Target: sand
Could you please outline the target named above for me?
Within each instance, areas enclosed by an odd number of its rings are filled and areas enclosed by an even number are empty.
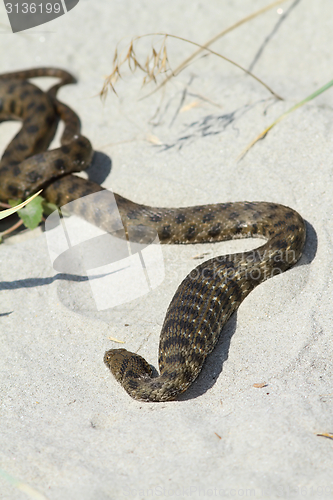
[[[256,0],[169,2],[83,0],[69,13],[49,23],[15,35],[10,33],[4,7],[1,12],[1,72],[40,66],[58,66],[75,73],[79,83],[62,88],[58,96],[80,114],[83,131],[98,152],[90,173],[107,187],[137,202],[162,206],[178,206],[233,201],[272,201],[294,207],[307,221],[308,236],[303,257],[297,266],[257,287],[230,320],[214,353],[210,356],[199,379],[177,402],[143,403],[132,400],[103,365],[103,352],[119,345],[108,337],[125,341],[124,347],[138,352],[157,367],[159,333],[169,301],[183,277],[205,257],[253,248],[258,244],[256,240],[162,248],[165,277],[153,291],[115,307],[100,310],[94,302],[89,281],[74,281],[52,269],[45,233],[38,229],[9,238],[0,247],[1,330],[0,499],[97,500],[167,498],[333,498],[333,441],[316,434],[333,432],[332,340],[332,168],[333,88],[281,121],[238,162],[237,157],[247,144],[285,111],[331,80],[333,10],[329,0],[285,2],[233,31],[211,47],[251,71],[285,99],[277,102],[265,87],[234,66],[214,56],[200,58],[158,93],[142,101],[138,100],[155,86],[141,88],[142,74],[126,71],[117,85],[118,98],[111,92],[103,105],[98,95],[105,77],[112,71],[112,60],[117,43],[126,48],[133,36],[163,31],[202,43],[269,2]],[[178,40],[168,40],[169,60],[175,69],[195,48]],[[2,151],[18,127],[18,123],[1,124]],[[144,62],[153,39],[143,38],[135,50]]]

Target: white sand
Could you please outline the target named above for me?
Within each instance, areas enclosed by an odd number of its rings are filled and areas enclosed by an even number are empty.
[[[0,468],[51,500],[86,500],[172,498],[333,498],[333,442],[315,434],[333,431],[332,338],[332,177],[333,88],[282,121],[237,164],[236,158],[245,146],[280,114],[332,79],[333,17],[331,1],[301,0],[284,20],[276,8],[232,32],[212,47],[248,68],[261,47],[262,51],[252,71],[286,99],[276,103],[264,87],[231,65],[211,55],[192,65],[168,86],[158,115],[162,92],[138,103],[141,75],[127,77],[118,86],[119,100],[111,94],[104,106],[96,95],[111,67],[116,43],[125,37],[160,31],[173,33],[202,43],[244,16],[266,5],[269,1],[245,0],[199,2],[104,0],[97,2],[82,0],[69,14],[41,27],[14,36],[2,26],[1,72],[38,66],[59,66],[73,72],[80,82],[62,89],[59,96],[80,114],[84,131],[96,150],[112,158],[112,172],[103,185],[137,202],[169,206],[245,200],[268,200],[296,208],[309,224],[308,241],[300,264],[288,272],[261,285],[249,295],[224,331],[224,338],[209,359],[197,383],[177,402],[158,404],[134,402],[116,382],[103,364],[104,350],[117,346],[108,336],[124,340],[126,349],[136,350],[156,366],[159,334],[168,303],[184,275],[201,261],[192,258],[203,252],[218,254],[253,247],[256,241],[182,247],[163,247],[166,271],[164,283],[147,295],[112,309],[100,312],[88,298],[90,284],[55,279],[44,236],[40,229],[8,239],[0,248],[1,272],[1,314],[1,344]],[[168,45],[173,68],[191,53],[194,47],[171,39]],[[38,497],[24,493],[0,476],[0,499],[18,500]],[[1,145],[4,149],[18,125],[1,124]],[[184,144],[164,151],[152,143],[151,135],[168,144]],[[143,60],[152,40],[144,38],[138,50]],[[0,23],[9,25],[2,6]],[[279,7],[286,12],[292,4],[289,0]],[[252,384],[266,382],[265,388],[254,388]]]

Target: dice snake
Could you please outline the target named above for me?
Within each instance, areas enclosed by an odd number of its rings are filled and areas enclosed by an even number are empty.
[[[260,236],[267,241],[253,251],[212,258],[193,269],[179,286],[168,308],[162,328],[159,345],[159,363],[160,375],[154,377],[152,368],[146,360],[139,355],[123,349],[111,349],[104,354],[104,362],[129,395],[138,400],[155,402],[173,400],[190,386],[198,376],[208,355],[214,348],[225,324],[251,290],[267,279],[285,271],[296,263],[302,254],[306,236],[305,224],[301,216],[289,207],[269,202],[236,202],[178,208],[160,208],[139,204],[114,194],[126,235],[134,228],[152,228],[157,232],[161,243],[191,244]],[[102,193],[98,207],[75,203],[76,213],[110,233],[115,231],[114,199],[100,185],[72,174],[89,166],[93,152],[90,142],[80,133],[80,120],[74,111],[57,99],[56,94],[61,85],[75,82],[74,78],[64,70],[53,68],[39,68],[0,75],[0,120],[17,119],[22,121],[22,128],[7,147],[0,162],[0,201],[6,201],[11,198],[25,198],[42,187],[45,199],[60,207],[93,193]],[[45,92],[27,80],[43,76],[59,77],[61,81]],[[60,119],[65,125],[60,148],[47,151]]]

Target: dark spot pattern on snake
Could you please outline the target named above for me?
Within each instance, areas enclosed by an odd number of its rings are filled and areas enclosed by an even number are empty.
[[[0,75],[0,119],[16,118],[23,121],[22,128],[7,147],[0,164],[0,201],[28,196],[42,187],[46,200],[60,207],[77,199],[73,212],[111,234],[117,226],[117,215],[114,206],[114,198],[126,233],[133,227],[153,228],[158,234],[162,243],[186,244],[228,240],[236,238],[259,237],[267,240],[254,251],[212,258],[193,269],[179,286],[168,308],[161,331],[159,347],[159,375],[155,378],[149,363],[139,355],[123,349],[111,349],[104,354],[104,361],[123,388],[135,399],[146,401],[166,401],[174,399],[188,388],[198,376],[207,357],[214,347],[226,322],[244,299],[257,285],[294,265],[302,255],[306,234],[304,221],[298,213],[288,207],[270,202],[232,202],[193,207],[171,208],[152,207],[138,204],[117,194],[109,193],[97,184],[72,175],[89,166],[93,152],[89,140],[80,134],[80,119],[69,107],[56,98],[57,90],[63,85],[76,82],[74,77],[65,71],[53,68],[38,68]],[[60,82],[44,92],[27,80],[39,76],[50,76],[60,78]],[[60,149],[46,150],[54,136],[59,119],[65,124]],[[83,197],[99,192],[102,196],[98,205],[84,202]]]

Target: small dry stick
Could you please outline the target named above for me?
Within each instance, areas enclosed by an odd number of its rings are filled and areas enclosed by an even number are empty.
[[[6,203],[0,202],[0,207],[3,208],[8,209],[6,208],[11,208],[11,205],[10,205]]]
[[[317,436],[320,436],[325,437],[331,439],[333,439],[333,434],[329,433],[318,433]]]
[[[263,388],[267,386],[268,384],[265,382],[261,382],[263,383],[254,383],[253,386],[255,388]]]
[[[109,340],[119,343],[123,343],[124,345],[125,341],[120,340],[110,336],[109,338],[108,336]]]
[[[0,238],[4,238],[3,237],[8,235],[13,232],[17,229],[23,224],[23,220],[20,219],[20,220],[16,222],[16,223],[6,230],[4,232],[0,233]]]

